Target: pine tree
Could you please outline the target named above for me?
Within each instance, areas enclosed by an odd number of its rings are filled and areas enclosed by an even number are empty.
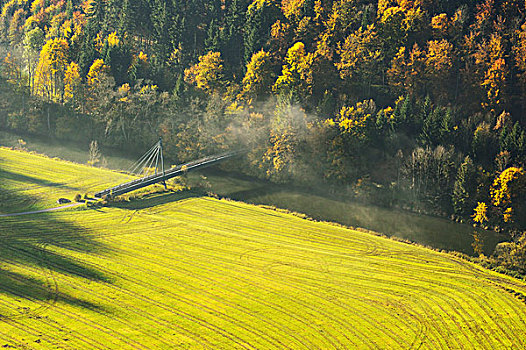
[[[243,44],[244,40],[243,34],[244,20],[244,16],[247,5],[245,0],[233,0],[227,10],[225,18],[225,28],[222,30],[220,40],[221,52],[224,58],[226,66],[231,68],[232,70],[239,69],[243,70],[243,53],[244,48]]]
[[[152,2],[151,13],[150,17],[153,29],[153,34],[156,39],[154,45],[153,65],[161,70],[167,61],[171,52],[170,37],[170,23],[173,12],[172,1],[154,0]]]
[[[280,18],[279,14],[280,11],[273,2],[266,0],[255,0],[250,5],[246,13],[246,21],[244,37],[244,60],[245,64],[249,62],[253,54],[259,50],[266,49],[266,45],[270,35],[270,29],[275,20]]]
[[[104,0],[91,0],[86,14],[87,20],[86,26],[84,30],[84,39],[81,48],[78,60],[83,77],[87,74],[92,63],[99,55],[95,46],[95,40],[98,33],[104,33],[104,29],[105,25],[104,21],[105,11],[105,4]]]
[[[452,202],[454,212],[458,215],[464,216],[469,214],[474,206],[475,202],[474,196],[476,189],[476,180],[475,182],[476,171],[473,163],[470,157],[466,156],[463,162],[458,169],[453,189]]]
[[[207,33],[207,37],[204,44],[205,46],[205,51],[219,51],[220,47],[220,38],[219,27],[215,19],[212,19],[212,20],[209,25],[209,27]]]
[[[136,28],[134,18],[134,8],[130,2],[130,0],[123,0],[121,12],[118,25],[118,31],[123,37],[126,33],[129,34],[134,33]]]

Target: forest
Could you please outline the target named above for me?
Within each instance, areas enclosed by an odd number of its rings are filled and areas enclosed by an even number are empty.
[[[188,160],[220,150],[246,148],[250,152],[238,163],[238,171],[277,182],[329,188],[332,192],[377,204],[449,217],[507,233],[511,242],[500,246],[493,261],[508,269],[526,274],[526,94],[526,2],[517,0],[252,0],[0,0],[0,95],[0,128],[78,141],[140,152],[161,136],[171,161]]]

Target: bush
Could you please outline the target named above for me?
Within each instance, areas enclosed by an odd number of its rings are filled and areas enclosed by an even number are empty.
[[[81,195],[82,194],[77,193],[74,198],[75,203],[76,202],[80,202],[82,198]]]

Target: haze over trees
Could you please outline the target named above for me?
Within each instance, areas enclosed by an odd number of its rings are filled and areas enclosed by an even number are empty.
[[[3,83],[10,82],[18,97],[2,108],[0,127],[86,141],[98,140],[101,144],[140,149],[162,136],[168,152],[177,161],[226,147],[251,146],[242,170],[275,181],[302,183],[326,183],[339,190],[380,203],[477,220],[481,225],[497,226],[516,236],[525,229],[526,97],[526,3],[522,1],[356,0],[352,1],[282,0],[216,0],[212,1],[130,0],[0,0],[0,37],[3,49]],[[486,208],[483,216],[479,216],[482,202]]]

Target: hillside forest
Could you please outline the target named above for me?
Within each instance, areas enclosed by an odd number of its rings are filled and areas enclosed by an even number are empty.
[[[185,0],[0,0],[0,43],[1,71],[0,128],[77,141],[87,145],[94,139],[104,146],[142,152],[162,136],[168,156],[175,162],[227,149],[246,148],[248,152],[236,170],[277,182],[328,188],[335,193],[383,205],[447,216],[507,233],[511,243],[501,249],[500,264],[525,273],[526,264],[517,262],[526,251],[526,179],[526,2],[517,0]]]

